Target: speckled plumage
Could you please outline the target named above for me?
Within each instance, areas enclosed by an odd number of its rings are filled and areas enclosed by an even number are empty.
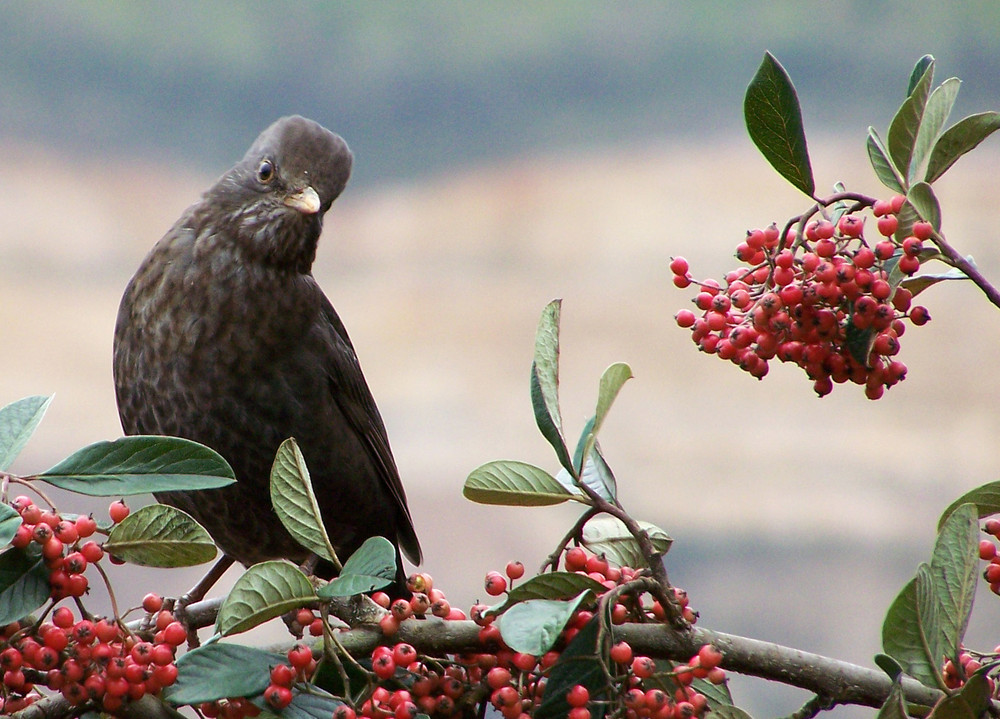
[[[149,253],[126,288],[120,307],[114,335],[114,378],[120,418],[126,434],[162,434],[189,438],[214,448],[232,464],[238,483],[219,490],[159,493],[157,499],[187,511],[203,524],[226,554],[246,565],[274,557],[302,561],[308,553],[285,532],[271,506],[267,484],[275,453],[282,440],[294,436],[301,446],[328,531],[342,561],[370,536],[385,535],[417,564],[421,554],[385,429],[344,326],[310,272],[324,215],[349,180],[352,156],[343,139],[308,119],[295,116],[280,119],[259,136],[241,162],[225,174],[186,212]]]

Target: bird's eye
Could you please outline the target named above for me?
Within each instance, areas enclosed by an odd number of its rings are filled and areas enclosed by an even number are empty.
[[[275,170],[272,161],[264,159],[259,165],[257,171],[257,178],[260,183],[267,184],[274,178]]]

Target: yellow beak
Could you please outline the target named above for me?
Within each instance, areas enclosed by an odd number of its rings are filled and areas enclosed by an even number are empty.
[[[311,187],[308,186],[301,190],[285,197],[284,204],[304,214],[314,214],[320,211],[321,203],[320,199],[316,191]]]

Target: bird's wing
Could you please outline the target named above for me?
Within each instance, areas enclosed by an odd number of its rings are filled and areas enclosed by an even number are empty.
[[[395,501],[401,517],[398,539],[402,550],[410,560],[418,565],[422,560],[422,554],[407,504],[405,494],[389,444],[384,424],[363,374],[352,344],[344,326],[329,300],[323,296],[322,314],[334,333],[333,350],[335,356],[328,359],[326,368],[331,380],[332,397],[357,434],[362,439],[379,474]]]

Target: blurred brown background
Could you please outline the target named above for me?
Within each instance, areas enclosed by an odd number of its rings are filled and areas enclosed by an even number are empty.
[[[705,625],[872,665],[884,610],[932,547],[937,516],[958,494],[995,478],[1000,459],[994,366],[999,348],[996,312],[970,283],[946,282],[922,296],[935,321],[905,334],[901,357],[910,369],[907,380],[874,404],[852,385],[818,401],[800,370],[776,365],[762,383],[697,350],[671,317],[694,296],[670,284],[669,256],[685,255],[697,276],[718,277],[736,265],[731,253],[747,228],[799,214],[808,203],[770,169],[741,130],[741,93],[766,48],[782,59],[800,90],[817,182],[883,195],[866,161],[864,128],[887,126],[913,62],[925,51],[939,57],[938,80],[956,73],[966,81],[956,114],[998,108],[998,43],[975,35],[996,16],[983,5],[951,17],[924,46],[902,36],[926,23],[906,4],[878,3],[883,12],[899,11],[900,41],[876,44],[867,3],[776,4],[758,17],[723,3],[706,3],[701,14],[680,3],[613,6],[573,3],[501,12],[487,3],[428,3],[421,10],[220,5],[203,17],[194,3],[171,13],[102,3],[74,7],[42,3],[0,8],[0,141],[1,403],[32,394],[57,394],[47,416],[14,470],[42,471],[86,443],[120,436],[111,383],[111,335],[120,292],[143,255],[177,217],[280,114],[301,111],[344,135],[356,152],[357,175],[328,216],[315,273],[348,326],[388,428],[427,558],[424,568],[460,607],[482,597],[481,577],[514,557],[536,567],[575,517],[574,508],[507,509],[472,505],[460,496],[467,472],[492,458],[522,459],[555,471],[557,464],[533,424],[527,387],[535,323],[547,300],[563,297],[562,388],[565,421],[572,436],[591,414],[600,372],[616,360],[634,368],[601,436],[626,506],[675,537],[666,565],[674,582],[688,589]],[[947,236],[991,277],[1000,277],[996,226],[1000,148],[994,139],[960,162],[938,185]],[[736,700],[756,715],[788,713],[808,697],[776,686],[736,680]],[[146,590],[180,594],[200,575],[198,570],[118,575],[122,602],[135,604]],[[985,650],[996,644],[997,598],[981,595],[969,642]],[[809,21],[831,14],[842,29],[829,47],[813,43]],[[66,498],[63,507],[105,512],[107,503]]]

